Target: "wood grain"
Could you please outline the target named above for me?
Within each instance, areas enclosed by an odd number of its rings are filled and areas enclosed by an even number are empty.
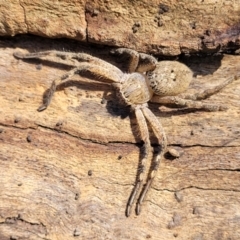
[[[10,0],[6,1],[2,1],[0,7],[0,36],[15,36],[19,34],[30,34],[52,38],[65,38],[78,40],[78,41],[118,47],[122,46],[144,52],[148,53],[172,56],[177,56],[182,53],[186,54],[195,54],[201,52],[210,53],[239,51],[240,11],[240,3],[238,0],[216,1],[210,0],[206,1],[172,0],[153,0],[150,2],[147,0],[134,1],[124,0],[113,1],[99,0],[73,0],[69,1],[65,0],[58,1],[46,0],[42,1],[34,0]]]
[[[167,134],[169,144],[181,153],[180,158],[173,160],[166,158],[162,160],[158,174],[145,202],[140,217],[133,214],[127,219],[124,214],[127,201],[135,180],[139,154],[139,141],[135,131],[136,123],[133,113],[128,116],[129,110],[116,104],[113,88],[109,85],[96,82],[81,76],[75,76],[71,82],[57,91],[51,104],[47,110],[42,112],[35,111],[41,103],[44,92],[50,85],[53,79],[63,74],[70,67],[37,60],[23,61],[15,59],[12,54],[18,48],[33,51],[51,49],[64,49],[88,52],[117,64],[108,54],[109,48],[86,47],[73,42],[45,40],[33,37],[1,40],[0,71],[1,75],[0,86],[0,168],[1,175],[0,202],[0,239],[133,239],[240,239],[240,174],[239,169],[240,153],[240,79],[236,81],[206,101],[227,105],[229,109],[223,112],[210,112],[173,109],[150,103],[150,107],[162,123]],[[225,55],[221,56],[183,59],[194,72],[195,76],[189,92],[210,87],[239,72],[240,56]]]

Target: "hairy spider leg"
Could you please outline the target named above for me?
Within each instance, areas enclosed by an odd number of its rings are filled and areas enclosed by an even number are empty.
[[[162,97],[164,98],[154,96],[151,100],[152,102],[159,103],[165,105],[176,105],[177,107],[188,108],[199,109],[207,111],[223,111],[227,109],[227,107],[225,106],[214,104],[207,104],[200,101],[189,100],[187,99],[181,98],[176,96],[172,97]]]
[[[202,100],[207,98],[213,95],[221,90],[226,86],[236,80],[239,79],[240,75],[239,73],[238,75],[232,76],[228,78],[223,82],[218,85],[213,87],[214,88],[207,89],[200,92],[198,92],[194,94],[189,94],[184,97],[185,99],[198,100]]]
[[[184,94],[180,97],[175,96],[163,97],[155,95],[154,94],[153,98],[149,101],[162,104],[173,104],[178,106],[179,107],[184,107],[200,109],[213,112],[216,111],[224,111],[228,108],[226,106],[219,104],[210,104],[202,102],[196,100],[202,100],[207,98],[220,91],[226,86],[236,80],[240,77],[240,75],[236,75],[226,79],[225,81],[215,86],[215,87],[191,94]]]
[[[137,202],[136,211],[137,215],[139,215],[141,211],[141,206],[148,192],[151,187],[153,180],[156,175],[157,172],[160,165],[160,161],[167,147],[167,139],[163,128],[161,124],[158,120],[157,118],[148,107],[146,107],[142,109],[144,116],[148,121],[153,130],[154,133],[157,138],[159,143],[161,146],[156,153],[153,159],[153,161],[151,169],[148,177],[147,182],[143,189]]]
[[[156,58],[150,55],[143,53],[139,53],[139,57],[141,61],[139,61],[139,65],[137,66],[136,71],[142,73],[150,71],[153,71],[156,67],[156,65],[158,62]]]
[[[33,58],[40,59],[48,60],[49,58],[47,57],[56,57],[61,59],[62,60],[74,59],[79,61],[82,62],[90,62],[97,65],[101,65],[103,68],[110,69],[109,71],[113,71],[121,75],[122,73],[122,71],[113,65],[105,61],[98,58],[85,53],[77,53],[60,51],[54,50],[49,50],[51,51],[46,51],[33,53],[29,53],[25,54],[19,51],[12,54],[17,58],[24,59],[29,59]]]
[[[73,75],[78,74],[85,71],[89,72],[98,78],[98,80],[111,83],[113,82],[117,83],[121,81],[121,76],[124,74],[120,75],[113,71],[114,72],[112,72],[107,69],[101,67],[101,66],[86,62],[79,63],[79,66],[71,70],[65,74],[61,77],[54,80],[53,81],[50,88],[49,89],[43,103],[38,109],[38,111],[42,111],[46,109],[50,103],[54,93],[56,90],[57,85],[70,79]]]
[[[128,70],[129,73],[136,72],[144,73],[145,72],[154,70],[156,67],[157,61],[153,56],[146,54],[142,53],[138,53],[137,51],[131,49],[123,48],[117,48],[119,49],[112,50],[111,53],[120,55],[125,54],[129,55],[130,57],[129,65]]]
[[[180,97],[176,96],[171,96],[163,97],[155,95],[154,94],[153,98],[149,101],[162,104],[173,104],[178,106],[179,107],[184,107],[191,108],[200,109],[208,111],[223,111],[227,109],[227,107],[220,104],[209,104],[198,101],[196,100],[202,100],[207,98],[222,90],[224,87],[236,80],[240,77],[240,74],[228,78],[223,82],[216,86],[212,88],[204,90],[203,91],[192,94],[184,94]]]
[[[123,55],[121,54],[126,54],[130,56],[130,59],[128,69],[128,73],[136,72],[137,67],[139,63],[139,53],[136,51],[130,49],[124,48],[117,48],[119,49],[115,49],[111,51],[112,54]]]
[[[149,133],[147,124],[141,109],[136,107],[135,112],[141,138],[143,140],[144,144],[142,147],[143,153],[141,153],[141,158],[139,164],[139,168],[137,174],[136,184],[133,189],[128,201],[126,211],[126,215],[127,217],[130,216],[131,211],[133,203],[135,200],[139,191],[142,186],[145,169],[146,162],[148,157],[151,146],[149,137]]]

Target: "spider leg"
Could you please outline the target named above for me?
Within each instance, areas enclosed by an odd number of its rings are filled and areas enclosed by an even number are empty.
[[[137,66],[138,68],[139,60],[139,53],[136,51],[131,49],[125,48],[117,48],[119,49],[115,49],[110,52],[113,54],[121,55],[124,54],[128,54],[126,55],[130,56],[130,60],[128,68],[128,71],[129,73],[136,72]]]
[[[47,56],[51,56],[58,57],[64,59],[75,57],[76,53],[72,53],[60,51],[54,50],[50,50],[48,51],[38,52],[28,53],[24,53],[20,51],[14,52],[13,54],[16,58],[23,59],[39,58],[43,58]]]
[[[51,86],[45,98],[44,99],[43,103],[38,109],[38,111],[42,111],[46,109],[50,103],[54,93],[56,90],[56,86],[65,81],[69,80],[73,75],[78,74],[84,71],[88,71],[89,72],[95,76],[100,80],[111,83],[113,82],[117,83],[121,81],[121,77],[123,74],[121,71],[121,75],[117,74],[116,72],[112,72],[107,69],[101,67],[101,66],[93,64],[87,62],[83,62],[78,64],[80,65],[76,67],[65,74],[61,77],[56,79],[52,82]]]
[[[156,67],[157,61],[158,63],[157,59],[150,55],[143,53],[139,53],[139,55],[140,59],[139,64],[136,70],[136,71],[141,73],[151,71],[153,71]]]
[[[65,61],[70,59],[76,60],[79,62],[89,62],[97,65],[101,65],[103,68],[107,68],[116,73],[120,74],[122,73],[120,69],[119,69],[113,65],[105,61],[98,58],[85,53],[63,52],[65,51],[49,50],[51,51],[47,51],[32,53],[27,53],[25,54],[19,51],[12,54],[17,58],[20,59],[29,59],[33,58],[47,60],[52,60],[52,59],[48,57],[55,57],[59,58],[58,61],[62,63],[64,59],[64,63],[68,63]]]
[[[202,100],[207,98],[223,89],[226,86],[236,80],[240,77],[240,75],[236,75],[226,79],[225,81],[214,87],[209,89],[207,89],[198,93],[192,94],[184,94],[183,93],[181,97],[175,96],[163,97],[155,95],[151,100],[151,102],[152,102],[169,105],[176,105],[180,107],[186,107],[191,108],[200,109],[208,111],[223,111],[227,109],[227,107],[222,105],[214,104],[206,104],[202,102],[196,100]]]
[[[204,90],[205,91],[198,92],[194,94],[188,95],[187,94],[183,96],[185,100],[186,99],[197,100],[202,100],[207,98],[223,89],[226,86],[236,80],[240,77],[239,73],[238,75],[232,76],[228,78],[223,82],[216,86],[212,88]]]
[[[156,66],[157,61],[153,56],[143,53],[139,53],[136,51],[131,49],[125,48],[119,48],[115,50],[110,51],[112,52],[111,53],[120,55],[124,54],[128,54],[126,55],[130,56],[130,60],[128,70],[129,73],[135,72],[139,72],[141,73],[154,70]]]
[[[153,159],[153,164],[150,172],[148,178],[147,182],[142,191],[137,202],[137,206],[136,211],[137,214],[140,214],[142,202],[143,202],[146,196],[149,189],[150,189],[151,185],[159,167],[161,159],[167,146],[167,141],[165,133],[163,128],[161,124],[156,117],[151,111],[151,110],[146,107],[142,109],[144,116],[149,122],[154,132],[154,133],[158,140],[159,144],[161,143],[161,147],[159,147]]]
[[[214,104],[206,104],[200,101],[189,100],[187,99],[181,98],[176,96],[172,97],[164,97],[154,96],[151,100],[151,102],[159,103],[165,105],[175,105],[179,107],[185,108],[185,107],[189,108],[200,109],[208,111],[223,111],[227,109],[227,107],[225,106]]]
[[[148,157],[151,146],[150,142],[149,137],[148,127],[145,119],[141,109],[140,108],[136,108],[138,109],[135,109],[135,113],[140,132],[141,138],[144,142],[143,148],[142,146],[143,152],[141,158],[137,175],[136,184],[133,189],[127,204],[126,213],[127,218],[130,215],[133,203],[136,198],[139,191],[142,185],[146,162]]]

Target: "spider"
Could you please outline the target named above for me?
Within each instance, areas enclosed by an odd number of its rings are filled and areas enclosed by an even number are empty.
[[[130,215],[133,204],[136,199],[136,214],[139,215],[141,210],[141,206],[146,197],[147,193],[151,186],[160,164],[160,162],[167,147],[167,139],[163,127],[156,117],[148,107],[148,102],[151,101],[163,104],[173,104],[182,107],[187,107],[201,109],[209,111],[219,111],[227,109],[222,105],[206,104],[197,100],[201,100],[206,98],[219,91],[224,87],[238,78],[235,76],[227,79],[222,83],[213,88],[190,95],[186,95],[185,99],[175,95],[177,95],[185,91],[188,87],[192,79],[192,71],[185,65],[176,61],[162,61],[158,62],[153,56],[143,53],[138,53],[137,51],[125,48],[120,48],[112,51],[113,54],[127,54],[130,58],[128,72],[125,73],[115,66],[103,60],[85,53],[78,53],[58,51],[51,50],[43,52],[29,53],[15,52],[14,56],[19,59],[26,59],[35,58],[46,59],[50,56],[58,57],[59,61],[74,60],[74,67],[64,75],[54,80],[43,101],[43,103],[37,110],[42,111],[46,109],[50,103],[57,86],[59,84],[70,79],[74,75],[86,71],[94,75],[98,80],[110,83],[117,89],[120,102],[130,106],[136,117],[141,139],[143,141],[142,152],[139,162],[139,167],[136,178],[136,183],[127,202],[126,211],[126,217]],[[152,162],[145,185],[143,183],[146,162],[150,154],[151,146],[147,122],[150,125],[159,143],[157,148],[154,152]]]

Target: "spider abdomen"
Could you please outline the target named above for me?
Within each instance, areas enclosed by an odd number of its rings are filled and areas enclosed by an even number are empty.
[[[146,78],[143,74],[135,72],[130,74],[126,74],[120,88],[120,92],[121,96],[126,104],[128,105],[139,104],[147,103],[152,97],[153,93],[146,80]]]
[[[162,61],[157,63],[156,69],[147,73],[147,77],[151,88],[154,93],[160,96],[172,96],[177,95],[181,93],[187,89],[192,79],[192,71],[185,65],[179,62],[175,61]]]

